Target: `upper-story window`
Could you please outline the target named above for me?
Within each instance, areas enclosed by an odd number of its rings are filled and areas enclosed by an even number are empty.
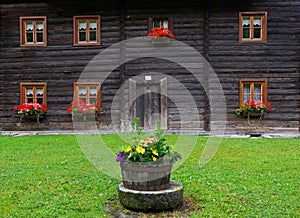
[[[266,102],[267,100],[267,80],[240,80],[240,105],[248,100],[253,101],[261,100],[259,101]]]
[[[42,103],[46,105],[46,83],[42,82],[33,83],[29,82],[25,82],[27,83],[22,83],[20,84],[21,96],[21,103],[37,103],[42,104]]]
[[[242,42],[266,42],[267,28],[267,12],[240,12],[239,17],[239,41]]]
[[[100,30],[100,16],[74,16],[74,45],[100,45],[101,43]]]
[[[47,32],[46,17],[44,16],[35,16],[33,17],[20,17],[20,30],[21,46],[46,46],[47,44]]]
[[[87,104],[97,104],[99,107],[100,105],[101,96],[100,93],[100,83],[98,82],[75,82],[74,85],[74,99],[81,100],[82,100]]]
[[[158,27],[164,26],[165,29],[168,29],[169,27],[169,19],[167,18],[153,18],[152,27],[153,28],[160,28]]]
[[[164,26],[165,29],[170,29],[168,30],[173,31],[173,27],[172,16],[164,16],[158,15],[160,16],[155,16],[149,17],[148,29],[149,33],[152,29],[153,28],[158,28],[162,26]]]

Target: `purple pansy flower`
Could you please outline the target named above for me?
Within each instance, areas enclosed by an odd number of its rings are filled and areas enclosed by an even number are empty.
[[[125,157],[125,154],[121,152],[117,155],[116,160],[116,162],[123,162]]]

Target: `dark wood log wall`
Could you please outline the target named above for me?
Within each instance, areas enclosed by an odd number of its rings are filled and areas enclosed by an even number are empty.
[[[207,54],[209,62],[217,73],[222,84],[226,96],[228,119],[227,131],[242,132],[252,130],[264,132],[267,131],[281,131],[292,130],[299,131],[299,116],[300,108],[299,102],[300,98],[299,69],[300,58],[299,53],[299,43],[300,1],[293,1],[270,0],[266,1],[239,1],[241,5],[232,5],[234,1],[230,1],[227,6],[222,2],[216,2],[209,7],[208,36],[208,49]],[[263,121],[257,120],[252,120],[249,126],[245,118],[237,117],[234,113],[234,109],[239,106],[239,79],[248,79],[265,78],[269,81],[267,89],[268,99],[273,108],[266,116]],[[238,40],[238,15],[239,11],[267,11],[267,43],[240,44]]]
[[[226,99],[228,121],[227,132],[246,132],[250,129],[257,131],[298,131],[300,110],[299,103],[300,98],[299,69],[299,39],[300,5],[299,1],[287,0],[219,1],[152,1],[147,3],[140,1],[110,1],[108,5],[103,1],[93,1],[77,2],[65,1],[46,3],[30,3],[6,1],[0,5],[0,45],[1,49],[0,76],[0,130],[37,129],[45,130],[54,129],[72,129],[71,117],[66,113],[66,109],[73,96],[73,83],[77,80],[87,63],[102,50],[122,40],[134,37],[145,36],[148,32],[148,17],[158,15],[167,15],[173,18],[173,31],[177,39],[197,49],[209,62],[217,74],[224,90]],[[102,105],[107,114],[98,116],[99,126],[104,129],[110,125],[110,107],[114,95],[125,79],[143,73],[155,72],[166,73],[182,81],[192,93],[198,105],[202,129],[209,128],[209,105],[203,89],[185,69],[165,61],[150,58],[130,62],[113,71],[102,87]],[[249,78],[268,78],[268,100],[273,107],[272,111],[268,113],[263,121],[255,120],[249,125],[246,119],[235,116],[234,111],[239,105],[239,80]],[[19,84],[26,81],[35,82],[42,81],[47,83],[47,100],[49,112],[46,118],[38,125],[27,125],[17,126],[18,118],[12,109],[20,103],[20,95]],[[268,19],[267,43],[240,44],[238,38],[238,15],[239,11],[268,11]],[[36,16],[39,15],[47,16],[48,38],[48,47],[20,48],[19,23],[19,16]],[[101,15],[101,46],[73,47],[73,19],[74,15]],[[178,128],[179,121],[178,112],[171,100],[168,104],[168,122],[169,128]],[[156,67],[160,62],[164,67]],[[172,87],[175,92],[177,87]]]

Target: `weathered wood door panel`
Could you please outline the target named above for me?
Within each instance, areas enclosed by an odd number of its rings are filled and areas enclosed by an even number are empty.
[[[132,104],[130,110],[130,118],[139,117],[140,119],[140,126],[144,127],[145,130],[152,130],[156,128],[156,121],[160,120],[163,128],[167,128],[167,95],[166,97],[167,89],[167,81],[165,77],[164,79],[157,81],[148,81],[138,82],[133,80],[129,82],[130,97]]]

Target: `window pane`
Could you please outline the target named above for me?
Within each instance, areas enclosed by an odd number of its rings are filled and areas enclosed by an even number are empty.
[[[261,100],[262,102],[262,96],[260,95],[254,95],[254,101]]]
[[[38,97],[42,97],[43,95],[43,88],[36,88],[36,96]]]
[[[250,38],[250,29],[248,28],[244,28],[243,31],[243,38]]]
[[[243,19],[243,38],[250,38],[250,18],[248,17],[244,18]]]
[[[261,29],[259,28],[255,28],[254,31],[254,36],[252,37],[257,38],[261,38]]]
[[[33,88],[26,88],[26,97],[33,97]]]
[[[89,100],[90,104],[96,104],[96,98],[90,98]]]
[[[249,100],[251,100],[251,99],[250,95],[246,94],[244,94],[243,102],[245,102]]]
[[[250,17],[247,17],[243,18],[243,27],[247,27],[250,28]]]
[[[257,94],[261,94],[262,89],[261,84],[254,84],[254,93]]]
[[[33,31],[33,22],[26,22],[26,31]]]
[[[25,95],[26,93],[25,100],[26,98],[25,102],[28,103],[32,102],[33,103],[34,102],[33,93],[33,88],[26,88],[26,92]]]
[[[153,22],[153,27],[156,28],[157,28],[161,27],[162,23],[163,22],[159,19],[154,19]]]
[[[97,91],[96,87],[90,87],[89,90],[90,94],[89,92],[89,96],[96,96],[97,95]]]
[[[26,42],[33,42],[33,33],[31,32],[27,32],[26,35]]]
[[[90,32],[89,37],[90,35],[90,39],[88,40],[92,41],[96,41],[96,33],[97,32],[94,31]]]
[[[36,103],[42,104],[43,102],[43,98],[37,98],[36,101]]]
[[[79,32],[79,41],[86,41],[86,32]]]
[[[244,94],[250,94],[250,84],[244,84],[244,91],[243,89]]]
[[[254,27],[261,27],[261,18],[260,17],[256,17],[255,19],[254,17]]]
[[[41,21],[37,22],[36,23],[36,30],[39,31],[43,31],[43,22]]]
[[[33,98],[26,98],[26,103],[33,103]]]
[[[250,88],[250,84],[244,84],[243,87],[243,92],[244,94],[243,99],[244,103],[245,101],[250,100],[251,96],[250,91],[251,93]]]
[[[86,30],[86,21],[79,21],[79,30]]]
[[[80,97],[78,98],[86,103],[87,101],[86,102],[86,97]]]
[[[79,96],[80,97],[86,96],[86,88],[84,87],[80,87],[79,90],[79,94],[78,92]]]
[[[163,22],[163,25],[165,29],[169,28],[168,25],[168,20],[166,18]]]
[[[92,30],[96,30],[97,28],[97,22],[95,21],[90,21],[89,24],[89,29]]]
[[[254,99],[255,101],[260,100],[262,100],[262,85],[260,84],[254,84]]]
[[[39,42],[43,42],[43,33],[38,33],[36,34],[37,38],[36,41]]]

